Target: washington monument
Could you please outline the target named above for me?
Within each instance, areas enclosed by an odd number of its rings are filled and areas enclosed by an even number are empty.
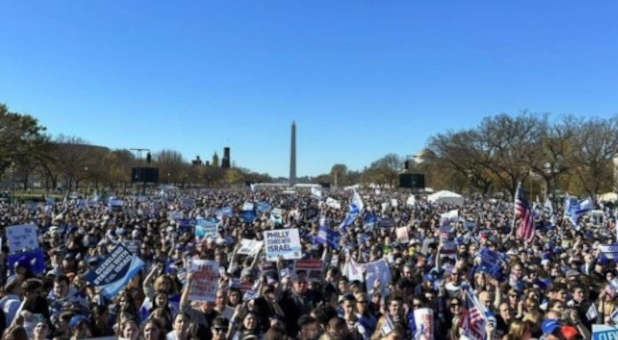
[[[296,126],[294,120],[291,127],[291,143],[290,160],[290,164],[289,185],[291,186],[295,185],[296,181]]]

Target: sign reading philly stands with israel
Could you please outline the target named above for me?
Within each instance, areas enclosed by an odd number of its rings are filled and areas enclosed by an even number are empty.
[[[144,265],[143,261],[131,253],[127,248],[119,243],[98,267],[87,274],[86,280],[101,288],[101,294],[109,299],[113,298],[116,294],[126,286],[129,282],[141,269]]]
[[[298,229],[281,229],[277,230],[264,231],[265,248],[267,261],[276,261],[279,256],[286,260],[295,259],[299,259],[302,257],[302,253]]]

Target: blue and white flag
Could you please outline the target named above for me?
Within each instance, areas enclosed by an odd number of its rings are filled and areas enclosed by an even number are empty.
[[[364,204],[360,196],[356,190],[355,190],[353,195],[352,204],[356,206],[359,212],[361,212],[364,208]]]
[[[141,259],[134,255],[125,247],[119,243],[97,268],[89,272],[86,276],[86,280],[93,283],[97,287],[101,288],[101,293],[106,299],[111,299],[126,286],[135,275],[137,275],[144,265],[144,263]]]
[[[618,258],[618,244],[613,244],[615,245],[599,245],[599,250],[602,255],[608,259],[613,260],[617,260]]]
[[[588,212],[594,208],[594,204],[592,200],[588,199],[580,201],[567,196],[565,206],[565,213],[575,228],[579,229],[578,223],[580,218]]]
[[[233,211],[231,207],[227,206],[226,207],[216,210],[216,214],[219,219],[222,219],[223,217],[232,218],[233,216]]]
[[[345,218],[341,223],[339,227],[339,230],[345,233],[350,225],[352,225],[358,216],[360,212],[359,208],[354,204],[350,204],[350,209]]]
[[[267,202],[259,202],[256,207],[256,211],[261,215],[271,210],[271,204]]]
[[[315,244],[325,244],[329,247],[336,250],[339,249],[339,243],[340,235],[338,232],[330,230],[327,225],[321,225],[319,229],[318,233],[314,240]]]

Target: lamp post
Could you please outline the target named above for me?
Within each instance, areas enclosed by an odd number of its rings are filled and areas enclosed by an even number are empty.
[[[546,175],[549,179],[547,184],[551,186],[551,194],[549,189],[546,194],[551,195],[552,199],[555,199],[555,193],[557,174],[558,176],[559,170],[557,164],[553,164],[547,161],[544,165],[544,171]]]

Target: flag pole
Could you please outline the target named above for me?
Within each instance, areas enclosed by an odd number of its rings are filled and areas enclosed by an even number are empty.
[[[513,198],[513,217],[512,222],[511,235],[515,234],[515,230],[516,214],[516,202],[517,192],[518,192],[520,188],[521,182],[518,182],[518,183],[515,194]]]

